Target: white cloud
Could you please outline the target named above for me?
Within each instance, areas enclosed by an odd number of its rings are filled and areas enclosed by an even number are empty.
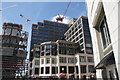
[[[61,22],[62,21],[58,21],[61,23],[65,23],[66,24],[70,21],[70,17],[66,16],[65,15],[63,21]],[[53,17],[52,17],[51,21],[53,21],[57,22],[56,18],[60,17],[58,15]],[[59,14],[62,18],[63,16],[64,15]]]

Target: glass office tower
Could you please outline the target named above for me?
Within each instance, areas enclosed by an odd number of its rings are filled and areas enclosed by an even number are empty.
[[[39,52],[38,54],[36,53],[37,54],[33,53],[34,44],[38,44],[39,46],[42,42],[51,41],[55,41],[59,39],[64,39],[64,34],[67,30],[68,29],[68,25],[66,24],[55,22],[45,20],[42,22],[38,22],[37,24],[33,24],[32,27],[31,43],[30,56],[30,60],[32,60],[34,56],[35,57],[39,57],[39,54],[38,56]]]

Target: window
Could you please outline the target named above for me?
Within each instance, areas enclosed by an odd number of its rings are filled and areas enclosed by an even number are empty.
[[[90,43],[86,43],[86,47],[92,47],[92,44]]]
[[[44,67],[41,67],[41,74],[45,73],[44,72]]]
[[[40,56],[40,55],[39,51],[35,51],[35,53],[34,57],[39,58]]]
[[[39,65],[39,60],[35,60],[35,65]]]
[[[90,62],[94,62],[93,57],[87,57],[89,63]]]
[[[75,63],[75,58],[68,58],[68,63]]]
[[[67,69],[66,66],[60,66],[60,73],[67,73]]]
[[[83,43],[81,46],[80,44],[80,48],[83,49],[84,47]]]
[[[42,46],[42,52],[44,50],[44,46]]]
[[[50,55],[50,53],[51,45],[46,45],[46,55]]]
[[[80,38],[84,37],[82,36],[84,35],[80,34]]]
[[[35,74],[37,74],[38,76],[39,72],[39,68],[35,68]]]
[[[52,64],[56,64],[57,60],[56,58],[52,58]]]
[[[32,25],[32,28],[36,28],[38,27],[34,25],[33,27]]]
[[[83,39],[82,40],[81,38],[80,43],[83,43]]]
[[[100,25],[100,30],[102,38],[102,41],[104,49],[108,46],[111,42],[109,31],[106,19],[105,15]]]
[[[51,47],[51,45],[46,45],[46,49],[50,49]]]
[[[81,24],[79,24],[79,28],[81,28]]]
[[[44,59],[41,59],[41,64],[44,64]]]
[[[44,52],[41,52],[41,56],[44,56]]]
[[[69,73],[74,73],[74,67],[68,67]]]
[[[89,72],[93,73],[94,69],[94,66],[90,65],[88,66]]]
[[[32,70],[30,70],[30,75],[32,75]]]
[[[84,65],[79,66],[81,67],[80,70],[81,68],[81,73],[86,73],[86,66]]]
[[[60,63],[66,63],[66,57],[60,57]]]
[[[77,36],[76,40],[77,42],[79,38]]]
[[[80,34],[82,31],[82,29],[80,29],[79,32]]]
[[[91,48],[86,48],[86,53],[91,54],[93,53]]]
[[[58,68],[56,67],[52,67],[52,74],[56,74],[58,70]]]
[[[49,64],[50,62],[50,58],[46,58],[46,64]]]
[[[80,56],[80,62],[86,62],[86,57],[84,56]]]
[[[49,74],[50,70],[50,68],[48,67],[46,67],[46,74]]]

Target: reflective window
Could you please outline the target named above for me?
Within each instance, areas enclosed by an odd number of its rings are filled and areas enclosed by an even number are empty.
[[[105,15],[104,18],[100,26],[100,28],[102,39],[104,50],[111,42],[109,31],[108,26]]]

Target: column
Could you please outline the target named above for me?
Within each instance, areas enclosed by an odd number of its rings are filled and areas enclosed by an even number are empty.
[[[75,78],[77,78],[76,71],[76,66],[74,66],[74,72]]]
[[[69,71],[68,66],[66,66],[67,68],[67,78],[69,78]]]
[[[86,77],[90,76],[89,75],[89,70],[88,72],[89,68],[88,70],[88,65],[86,65],[86,70],[87,76]]]
[[[50,74],[52,77],[52,58],[50,58]]]

